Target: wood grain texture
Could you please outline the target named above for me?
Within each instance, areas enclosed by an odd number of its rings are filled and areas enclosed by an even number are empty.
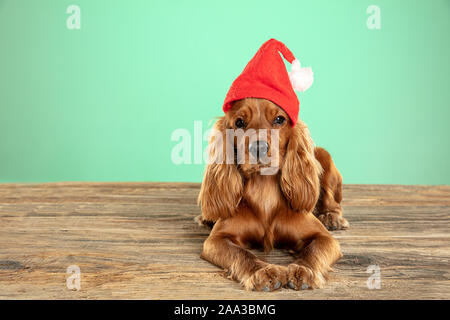
[[[344,255],[335,268],[328,283],[323,289],[298,292],[286,289],[271,293],[245,292],[239,284],[225,278],[220,269],[199,258],[203,242],[209,233],[207,229],[198,226],[192,219],[201,212],[196,204],[200,184],[188,183],[49,183],[45,184],[0,184],[0,299],[251,299],[450,299],[450,186],[344,185],[344,216],[350,221],[350,230],[332,233],[340,241]],[[73,291],[66,288],[66,268],[75,264],[81,268],[81,291]],[[368,290],[366,283],[370,274],[366,273],[368,265],[379,265],[381,272],[381,290]],[[286,252],[275,250],[265,257],[261,251],[254,252],[271,262],[286,264],[292,259]]]

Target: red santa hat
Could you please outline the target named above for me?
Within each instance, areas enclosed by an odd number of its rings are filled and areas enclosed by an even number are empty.
[[[224,101],[223,110],[225,113],[231,109],[232,102],[238,100],[251,97],[258,98],[263,98],[272,101],[283,109],[288,115],[294,127],[298,119],[299,107],[299,101],[294,90],[302,92],[306,90],[312,85],[313,79],[313,73],[311,68],[301,68],[300,63],[283,43],[275,39],[271,39],[264,43],[239,76],[233,83],[230,88]],[[287,72],[285,65],[279,53],[291,64],[291,72]]]

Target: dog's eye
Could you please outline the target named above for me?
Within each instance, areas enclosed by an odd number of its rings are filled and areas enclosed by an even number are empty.
[[[243,119],[239,118],[235,121],[235,126],[238,128],[245,128],[246,124]]]
[[[284,123],[286,119],[282,116],[277,116],[279,117],[276,117],[273,123],[277,125],[280,125]]]

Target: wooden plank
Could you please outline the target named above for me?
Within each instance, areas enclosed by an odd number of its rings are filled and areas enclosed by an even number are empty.
[[[297,292],[285,289],[271,293],[246,292],[236,283],[226,279],[220,269],[199,258],[203,242],[208,234],[208,230],[198,226],[192,219],[201,212],[195,203],[200,184],[189,183],[70,183],[20,184],[0,184],[0,299],[106,299],[110,298],[129,299],[380,299],[450,299],[450,232],[450,186],[344,185],[344,213],[351,225],[350,230],[333,232],[341,244],[344,256],[336,266],[327,285],[322,289]],[[77,264],[81,270],[81,291],[68,290],[66,286],[66,267]],[[378,265],[381,270],[381,290],[368,290],[366,283],[370,274],[366,273],[368,265]],[[254,252],[274,263],[288,264],[291,258],[285,251],[275,250],[266,256],[258,250]]]

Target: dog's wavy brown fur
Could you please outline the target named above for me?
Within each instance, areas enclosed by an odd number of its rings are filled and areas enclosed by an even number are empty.
[[[274,103],[264,99],[249,98],[235,102],[231,110],[217,121],[214,128],[222,134],[223,139],[211,138],[210,143],[210,155],[216,155],[219,150],[226,154],[226,146],[225,129],[236,129],[236,119],[242,119],[246,124],[245,130],[279,129],[279,146],[275,153],[268,155],[279,158],[279,170],[274,175],[261,175],[261,171],[266,165],[258,163],[209,163],[206,169],[198,200],[202,211],[199,222],[213,227],[209,236],[204,243],[201,257],[220,267],[226,269],[231,277],[242,283],[247,290],[273,291],[283,287],[289,287],[296,290],[308,288],[319,288],[324,284],[331,267],[342,255],[338,241],[333,238],[327,229],[340,229],[348,227],[348,222],[343,218],[340,203],[342,199],[342,178],[327,151],[314,145],[306,125],[300,119],[293,128],[286,113]],[[275,246],[289,249],[294,252],[294,261],[287,266],[270,264],[260,259],[247,249],[257,246],[263,247],[266,252]],[[274,119],[280,116],[287,120],[283,124],[274,123]],[[267,139],[270,146],[270,134]]]

